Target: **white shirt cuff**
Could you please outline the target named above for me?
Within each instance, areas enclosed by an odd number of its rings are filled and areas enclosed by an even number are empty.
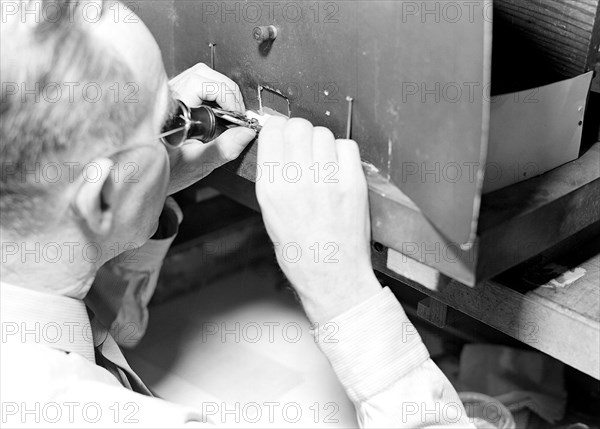
[[[403,309],[389,288],[385,287],[382,291],[368,300],[342,314],[313,332],[321,349],[328,359],[350,398],[354,403],[365,401],[396,383],[398,379],[406,375],[429,359],[429,354],[414,326],[408,319]]]

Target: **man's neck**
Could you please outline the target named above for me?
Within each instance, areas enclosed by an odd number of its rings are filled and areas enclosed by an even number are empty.
[[[0,280],[5,283],[38,291],[66,296],[82,300],[88,292],[94,279],[97,269],[94,259],[77,250],[77,246],[72,242],[60,244],[56,242],[42,244],[25,241],[20,242],[16,241],[9,242],[2,241],[2,260],[0,264]]]

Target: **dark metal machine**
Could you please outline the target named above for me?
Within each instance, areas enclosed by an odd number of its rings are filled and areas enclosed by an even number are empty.
[[[397,254],[468,285],[474,284],[534,256],[597,220],[596,215],[578,215],[579,202],[589,201],[599,182],[597,173],[585,174],[580,180],[570,179],[568,189],[559,188],[547,178],[536,178],[484,195],[482,191],[491,125],[492,0],[460,1],[352,1],[214,2],[195,0],[143,1],[137,11],[159,42],[168,74],[173,76],[202,61],[235,81],[241,89],[247,109],[260,112],[265,106],[287,116],[302,117],[331,129],[337,138],[352,137],[359,145],[370,189],[372,237],[382,255]],[[256,208],[252,182],[256,180],[256,145],[251,145],[239,159],[214,172],[211,178],[234,198]],[[561,169],[574,177],[583,173],[571,165]],[[232,119],[244,124],[247,118],[224,114]],[[585,165],[595,152],[577,161]]]

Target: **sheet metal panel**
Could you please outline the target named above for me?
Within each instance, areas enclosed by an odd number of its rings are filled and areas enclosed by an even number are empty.
[[[258,2],[175,0],[174,5],[174,71],[179,72],[199,62],[211,63],[210,43],[216,43],[214,58],[216,69],[234,79],[242,89],[247,107],[258,109],[257,86],[265,85],[279,91],[290,100],[292,114],[331,128],[337,137],[344,137],[347,112],[346,95],[355,98],[354,122],[352,136],[359,143],[363,160],[375,166],[384,178],[391,181],[413,200],[433,224],[453,242],[464,243],[473,239],[476,226],[487,133],[489,106],[489,43],[491,39],[491,3],[484,1],[424,1]],[[279,35],[272,44],[257,44],[252,35],[257,25],[276,25]]]

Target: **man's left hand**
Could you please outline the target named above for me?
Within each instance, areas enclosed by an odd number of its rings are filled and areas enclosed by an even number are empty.
[[[196,140],[189,140],[181,147],[168,149],[171,166],[171,176],[168,193],[170,195],[188,187],[209,174],[218,167],[237,158],[249,143],[255,138],[256,134],[253,130],[243,127],[237,127],[228,130],[220,135],[214,141],[204,144]],[[199,107],[203,101],[216,101],[223,109],[245,113],[245,108],[241,92],[237,84],[227,77],[215,71],[206,65],[199,63],[171,80],[169,84],[176,97],[190,107]]]

